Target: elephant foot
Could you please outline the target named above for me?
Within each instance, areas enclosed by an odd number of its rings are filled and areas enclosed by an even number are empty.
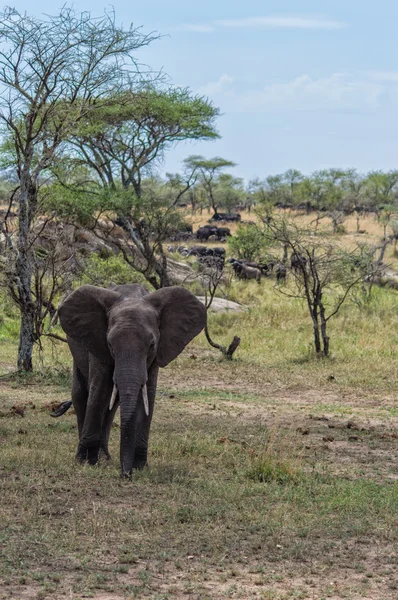
[[[111,460],[111,456],[108,450],[108,447],[101,444],[99,452],[99,459],[104,458],[108,461]]]
[[[95,465],[98,461],[99,457],[100,447],[98,443],[94,446],[87,447],[82,444],[79,444],[77,452],[76,459],[81,463],[87,463],[91,465]]]

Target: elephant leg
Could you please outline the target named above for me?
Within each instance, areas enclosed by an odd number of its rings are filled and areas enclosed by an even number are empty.
[[[119,400],[118,397],[112,409],[107,411],[104,422],[102,428],[100,444],[100,454],[104,454],[105,458],[110,461],[111,457],[108,448],[109,438],[111,429],[115,414],[119,406]]]
[[[85,418],[88,395],[88,392],[85,380],[82,374],[74,361],[73,368],[72,393],[72,401],[73,405],[77,418],[79,441],[82,433]]]
[[[102,431],[106,418],[113,386],[113,367],[102,363],[90,356],[90,361],[89,376],[90,384],[85,416],[77,454],[77,458],[82,462],[86,461],[90,464],[96,464],[98,461],[101,443]]]
[[[140,393],[139,404],[137,407],[136,426],[136,440],[133,467],[135,469],[141,469],[148,465],[148,446],[150,427],[154,410],[158,373],[158,366],[152,366],[149,371],[148,375],[147,388],[149,408],[149,415],[146,415],[142,396],[142,392]]]

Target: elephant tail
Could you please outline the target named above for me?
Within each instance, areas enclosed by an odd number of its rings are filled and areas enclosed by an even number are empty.
[[[51,416],[55,418],[62,416],[72,405],[72,401],[68,400],[61,403],[50,413]]]

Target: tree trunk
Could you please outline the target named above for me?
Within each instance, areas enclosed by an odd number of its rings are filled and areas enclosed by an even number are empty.
[[[318,310],[317,305],[313,306],[310,303],[309,299],[307,298],[308,305],[313,324],[314,342],[316,354],[319,358],[322,352],[321,343],[321,339],[319,327]]]
[[[33,368],[32,361],[33,346],[35,339],[34,327],[35,321],[35,308],[31,292],[32,271],[30,262],[29,251],[29,239],[30,225],[33,218],[35,209],[37,204],[36,191],[30,180],[30,176],[26,169],[21,178],[21,187],[19,201],[18,238],[18,255],[16,263],[16,273],[21,321],[20,334],[18,352],[18,369],[31,372]]]
[[[327,322],[325,316],[325,309],[322,303],[321,302],[320,306],[321,332],[323,345],[323,354],[326,358],[329,354],[329,338],[327,335]]]

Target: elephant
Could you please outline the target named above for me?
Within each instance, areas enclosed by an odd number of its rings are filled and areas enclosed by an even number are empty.
[[[60,322],[67,336],[67,340],[73,357],[72,401],[77,417],[79,440],[76,459],[96,465],[101,451],[109,458],[108,445],[109,435],[115,412],[120,403],[120,454],[121,476],[130,478],[134,469],[143,469],[147,464],[149,430],[153,414],[159,367],[165,367],[180,354],[186,345],[206,326],[206,310],[202,303],[189,291],[181,287],[168,287],[149,293],[139,284],[125,284],[104,288],[88,285],[83,285],[70,294],[58,309]]]

